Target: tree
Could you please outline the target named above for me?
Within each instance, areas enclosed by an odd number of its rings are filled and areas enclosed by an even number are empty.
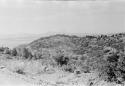
[[[30,51],[26,48],[23,48],[22,51],[22,57],[26,58],[24,59],[29,59],[30,57],[30,60],[32,56],[31,52],[28,52]]]
[[[17,54],[18,55],[20,59],[31,59],[32,57],[32,53],[26,48],[16,48]]]

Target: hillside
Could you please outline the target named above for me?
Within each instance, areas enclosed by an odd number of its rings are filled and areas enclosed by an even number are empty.
[[[61,34],[53,35],[46,37],[42,37],[28,44],[21,45],[11,50],[7,48],[2,48],[3,53],[1,56],[1,63],[5,65],[7,68],[15,73],[26,75],[33,77],[35,76],[35,80],[39,82],[43,81],[47,79],[48,80],[54,82],[52,83],[60,84],[60,83],[64,84],[69,83],[67,84],[72,84],[76,82],[79,83],[85,84],[88,86],[102,86],[96,84],[107,83],[111,84],[109,83],[121,84],[125,83],[125,33],[116,33],[118,34],[100,35],[87,35],[83,37],[79,37],[74,35],[65,35]],[[52,80],[52,75],[53,77],[54,75],[55,79],[56,80]],[[55,76],[58,74],[60,76]],[[48,77],[51,77],[50,80],[49,79]],[[46,77],[46,79],[45,78],[41,77]],[[114,86],[116,85],[111,85]]]
[[[50,49],[58,47],[62,47],[69,48],[67,47],[72,48],[76,47],[76,45],[72,42],[72,38],[75,39],[71,36],[65,35],[52,35],[54,36],[44,37],[39,39],[32,42],[28,45],[31,49],[40,50],[40,48],[46,48]]]
[[[125,34],[123,33],[119,33],[121,34],[104,35],[97,35],[93,36],[89,35],[82,37],[75,36],[73,35],[74,36],[64,35],[59,35],[61,34],[45,37],[43,37],[32,42],[27,45],[27,48],[31,49],[33,51],[41,52],[45,50],[45,51],[47,50],[48,52],[48,50],[52,52],[56,50],[60,50],[65,52],[69,52],[73,54],[82,55],[88,52],[89,54],[89,52],[93,52],[94,50],[98,51],[99,50],[103,50],[105,46],[106,47],[110,47],[122,50],[124,50],[124,44]]]

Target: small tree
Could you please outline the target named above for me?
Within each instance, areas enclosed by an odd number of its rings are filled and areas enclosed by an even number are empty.
[[[26,48],[17,48],[16,51],[17,51],[17,55],[18,55],[20,59],[31,59],[32,57],[32,55],[30,51]]]
[[[23,48],[22,51],[22,57],[25,57],[23,58],[28,59],[32,57],[31,51],[30,53],[29,50],[27,48]]]

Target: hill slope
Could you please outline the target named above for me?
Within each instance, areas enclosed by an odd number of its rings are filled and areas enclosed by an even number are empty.
[[[76,54],[83,54],[90,50],[93,51],[93,49],[99,50],[109,46],[114,48],[121,49],[121,48],[123,49],[125,35],[124,33],[120,33],[118,34],[106,35],[90,36],[89,35],[84,37],[71,36],[67,35],[59,35],[61,34],[45,37],[43,37],[28,44],[27,47],[28,48],[34,51],[34,50],[40,52],[43,50],[53,50],[57,49],[58,51],[58,49],[63,50],[68,52],[72,52]]]
[[[117,33],[119,34],[103,35],[94,35],[96,36],[87,35],[83,37],[72,36],[66,35],[59,35],[61,34],[45,37],[43,37],[30,43],[27,45],[22,45],[16,48],[19,52],[20,50],[21,52],[21,54],[19,53],[20,56],[15,56],[15,58],[20,58],[24,57],[24,59],[36,59],[34,60],[27,60],[30,61],[35,61],[42,65],[47,66],[44,71],[51,70],[51,68],[55,70],[61,69],[62,71],[71,73],[75,74],[94,73],[99,79],[110,82],[114,82],[118,84],[122,84],[125,80],[125,34],[123,33]],[[96,79],[91,83],[95,83]],[[41,67],[36,68],[35,66],[36,70],[40,68]],[[31,69],[33,66],[32,64],[32,66]],[[21,49],[22,47],[22,51]]]

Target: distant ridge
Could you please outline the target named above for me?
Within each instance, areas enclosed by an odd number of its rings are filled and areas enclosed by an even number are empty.
[[[48,36],[40,37],[40,38],[35,40],[31,42],[24,46],[27,48],[31,49],[33,52],[34,50],[40,52],[46,51],[51,52],[51,51],[56,52],[54,51],[59,49],[62,50],[66,52],[70,52],[74,53],[74,51],[78,51],[78,52],[80,51],[81,53],[81,50],[88,49],[87,46],[91,45],[95,39],[96,42],[92,45],[97,45],[101,43],[102,47],[104,46],[108,46],[108,44],[112,44],[113,43],[112,41],[110,42],[111,39],[109,38],[112,38],[116,40],[115,36],[116,37],[120,38],[119,37],[123,38],[121,37],[123,36],[124,38],[125,34],[125,33],[114,33],[116,34],[111,34],[105,35],[107,34],[89,35],[80,36],[74,35],[58,34]],[[106,39],[110,40],[109,41],[105,41],[105,38]],[[104,40],[98,40],[100,39],[104,39]],[[83,50],[82,52],[84,52]],[[105,42],[102,42],[103,41]]]

